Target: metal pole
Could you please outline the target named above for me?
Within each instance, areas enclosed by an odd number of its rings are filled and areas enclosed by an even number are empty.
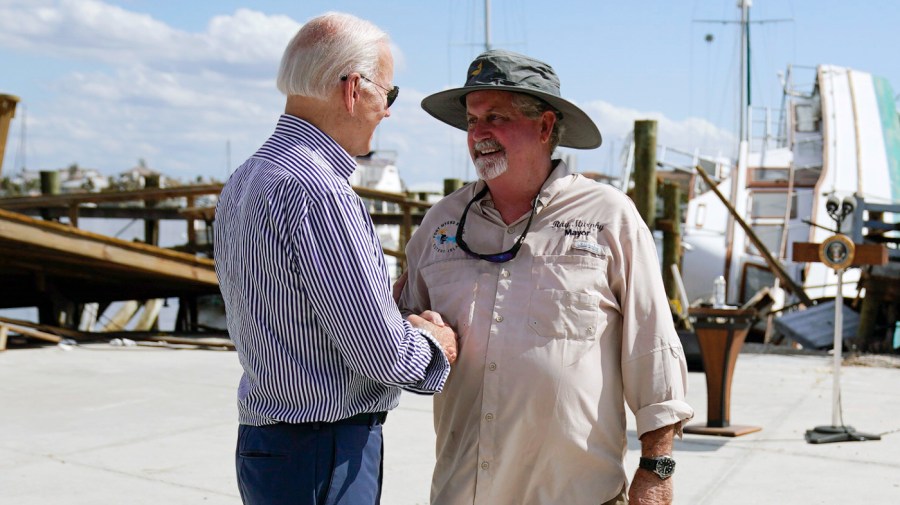
[[[739,133],[741,141],[749,140],[749,132],[747,126],[748,92],[749,65],[748,48],[748,24],[749,10],[750,6],[748,0],[741,0],[739,6],[741,9],[741,14],[740,67],[740,98],[739,119],[740,117]]]
[[[839,427],[843,424],[840,418],[840,372],[842,361],[842,343],[843,337],[842,308],[843,304],[842,285],[842,280],[844,269],[837,270],[837,292],[835,300],[834,333],[834,343],[833,350],[834,354],[833,365],[833,402],[832,427]]]
[[[485,3],[485,51],[491,50],[490,24],[490,0],[486,0]]]

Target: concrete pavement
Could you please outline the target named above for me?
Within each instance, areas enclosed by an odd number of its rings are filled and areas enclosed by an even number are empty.
[[[234,353],[204,350],[183,350],[91,344],[71,348],[51,347],[11,350],[0,353],[0,504],[184,504],[239,505],[234,477],[233,453],[236,434],[235,390],[241,372]],[[892,505],[900,501],[900,367],[880,366],[844,366],[841,371],[844,422],[860,431],[884,435],[880,441],[811,445],[804,441],[804,430],[831,423],[832,359],[826,355],[790,355],[743,352],[738,360],[732,391],[731,423],[761,426],[762,431],[733,439],[686,434],[676,445],[675,504],[846,504]],[[383,502],[387,505],[427,505],[430,473],[434,461],[430,398],[405,394],[399,408],[390,414],[386,427],[386,472]],[[694,423],[706,420],[705,375],[691,372],[689,398],[697,413]],[[628,468],[635,467],[640,448],[630,418]]]

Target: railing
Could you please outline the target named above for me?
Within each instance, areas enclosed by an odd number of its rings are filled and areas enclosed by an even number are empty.
[[[383,248],[384,254],[397,258],[401,271],[405,270],[406,262],[405,247],[411,236],[413,226],[420,224],[424,213],[432,204],[426,201],[409,198],[404,194],[384,192],[360,187],[353,187],[354,191],[361,197],[379,201],[383,201],[399,205],[401,210],[400,214],[384,213],[372,213],[372,219],[374,224],[399,224],[400,228],[398,250]],[[398,216],[401,218],[399,223],[394,222]],[[421,209],[421,212],[414,212],[413,209]]]
[[[182,219],[187,221],[189,246],[196,248],[196,233],[194,222],[199,218],[210,224],[214,217],[214,207],[194,207],[196,196],[217,195],[222,191],[223,184],[210,184],[111,192],[89,193],[70,193],[64,194],[0,198],[0,209],[39,214],[46,218],[66,216],[71,226],[77,227],[79,215],[83,212],[91,217],[128,217],[147,220],[170,219]],[[379,191],[361,187],[352,187],[361,198],[397,204],[400,208],[400,213],[371,213],[374,224],[398,225],[400,228],[398,250],[384,248],[384,254],[397,258],[401,269],[405,268],[406,257],[404,251],[414,226],[420,223],[425,210],[432,206],[429,202],[410,198],[404,194]],[[88,204],[134,202],[155,202],[175,198],[186,198],[186,206],[177,208],[155,207],[81,207]]]

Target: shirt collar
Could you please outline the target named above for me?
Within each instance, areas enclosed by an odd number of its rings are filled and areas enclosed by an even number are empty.
[[[345,179],[349,179],[350,175],[356,170],[357,166],[356,160],[332,138],[312,123],[292,115],[282,114],[279,119],[275,129],[275,135],[287,137],[295,140],[320,154],[337,175]]]
[[[553,159],[554,167],[550,174],[544,183],[538,197],[539,207],[546,207],[554,197],[573,182],[574,176],[570,174],[566,163],[560,159]]]

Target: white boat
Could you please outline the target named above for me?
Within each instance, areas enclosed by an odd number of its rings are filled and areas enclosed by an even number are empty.
[[[829,196],[852,197],[857,201],[858,210],[843,222],[841,231],[861,241],[864,230],[865,210],[900,210],[900,125],[890,84],[885,80],[862,71],[823,64],[815,69],[815,82],[811,90],[794,90],[789,77],[785,87],[785,104],[778,128],[770,128],[767,121],[762,122],[764,134],[742,147],[743,156],[718,186],[774,256],[782,258],[788,272],[812,299],[835,297],[837,281],[835,272],[821,263],[798,263],[791,260],[791,243],[796,242],[821,242],[835,233],[836,223],[827,215],[826,202]],[[711,190],[693,197],[688,204],[683,240],[685,247],[683,265],[685,288],[691,300],[711,297],[714,278],[723,274],[728,282],[728,303],[740,305],[763,286],[773,286],[775,279],[773,273],[741,228],[735,224],[725,206]],[[859,269],[850,269],[844,276],[844,296],[856,296]],[[884,215],[885,222],[897,222],[898,216]]]
[[[389,151],[372,151],[368,155],[356,157],[357,167],[349,179],[350,185],[378,191],[399,194],[404,194],[408,191],[400,176],[399,171],[395,163],[396,153]],[[397,250],[400,246],[400,228],[396,225],[380,224],[375,226],[375,230],[384,249]],[[395,203],[384,201],[364,199],[370,214],[379,213],[401,213],[400,206]],[[397,259],[386,254],[385,259],[392,279],[399,275]]]
[[[857,210],[841,223],[841,230],[859,244],[877,223],[868,221],[878,213],[888,229],[900,220],[900,120],[897,113],[894,93],[888,80],[858,70],[831,65],[812,67],[789,67],[783,79],[783,101],[779,111],[750,107],[747,86],[750,1],[743,0],[738,6],[741,10],[741,141],[736,162],[663,148],[656,155],[660,165],[693,174],[698,164],[714,177],[720,191],[772,255],[783,264],[787,273],[811,300],[831,298],[837,293],[837,274],[823,263],[800,263],[791,258],[793,242],[820,243],[836,233],[837,223],[826,213],[828,197],[852,198]],[[727,304],[740,306],[763,287],[772,287],[777,304],[794,301],[784,299],[772,269],[717,195],[694,175],[684,223],[682,275],[688,302],[711,299],[715,279],[722,274],[727,282]],[[859,268],[844,272],[843,296],[858,295]],[[893,260],[900,260],[900,252],[896,247],[889,250]]]

